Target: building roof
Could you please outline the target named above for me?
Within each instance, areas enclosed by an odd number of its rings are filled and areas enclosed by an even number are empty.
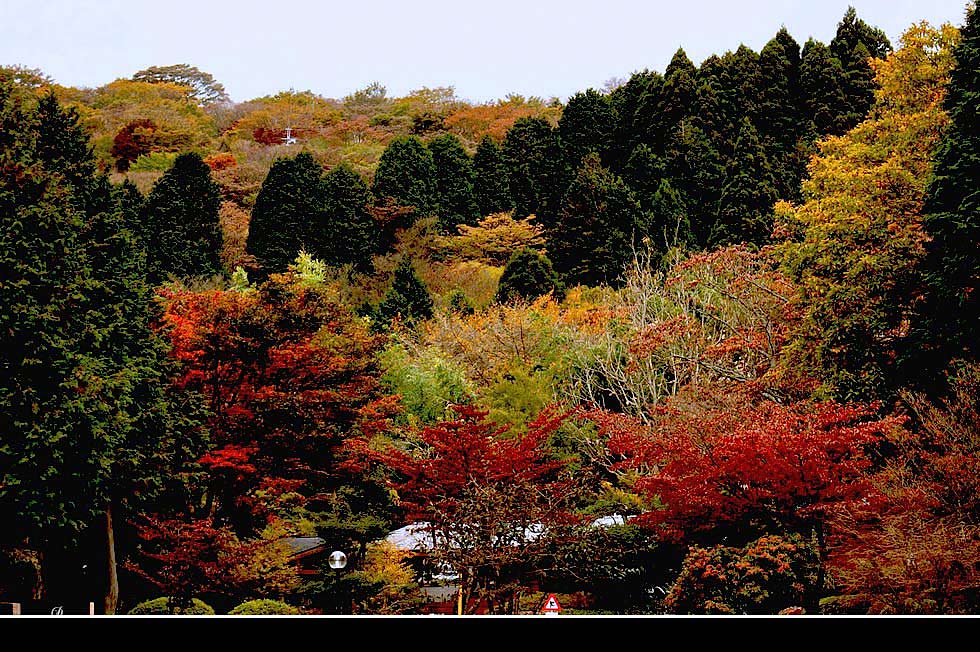
[[[281,539],[289,548],[291,557],[300,556],[325,546],[327,541],[319,537],[285,537]]]

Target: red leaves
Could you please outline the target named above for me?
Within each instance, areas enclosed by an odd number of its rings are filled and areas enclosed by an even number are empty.
[[[873,419],[869,408],[828,403],[784,406],[767,401],[737,409],[725,408],[683,413],[677,409],[668,410],[654,427],[647,428],[624,417],[599,417],[601,430],[609,437],[610,451],[624,457],[623,467],[647,469],[635,488],[665,504],[667,509],[645,513],[640,522],[662,528],[668,537],[679,539],[725,525],[738,526],[756,518],[791,525],[822,515],[832,504],[864,497],[869,490],[863,474],[868,469],[867,447],[881,440],[888,429],[898,425],[899,419]]]
[[[528,428],[527,435],[506,437],[507,428],[501,428],[485,420],[488,413],[469,406],[453,406],[459,417],[422,430],[420,436],[423,446],[420,454],[414,455],[398,450],[389,452],[385,457],[386,463],[404,477],[396,486],[404,502],[416,518],[433,518],[434,513],[453,513],[456,499],[472,488],[504,487],[529,489],[533,487],[541,491],[543,497],[560,489],[556,473],[565,466],[565,462],[549,459],[547,441],[565,418],[566,414],[545,410]]]

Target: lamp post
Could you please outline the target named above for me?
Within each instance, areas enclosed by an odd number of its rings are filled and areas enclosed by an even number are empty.
[[[333,551],[328,558],[328,563],[331,569],[336,570],[340,570],[346,567],[347,563],[347,557],[345,553],[341,551]]]

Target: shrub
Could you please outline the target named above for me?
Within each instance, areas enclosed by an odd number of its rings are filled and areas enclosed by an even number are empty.
[[[513,253],[501,277],[496,297],[497,302],[505,302],[512,299],[532,300],[550,292],[557,301],[561,301],[565,294],[565,287],[554,270],[551,262],[546,256],[528,248],[523,248]]]
[[[304,613],[301,609],[292,606],[281,601],[266,599],[258,599],[244,602],[233,608],[228,615],[298,615]]]
[[[128,612],[129,615],[215,615],[214,609],[199,599],[194,598],[190,607],[186,609],[175,608],[172,613],[168,605],[169,598],[165,597],[161,597],[142,602],[136,605],[133,609]]]

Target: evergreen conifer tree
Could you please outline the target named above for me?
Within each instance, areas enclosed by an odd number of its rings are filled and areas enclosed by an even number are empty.
[[[803,103],[800,75],[801,58],[799,45],[786,29],[782,28],[760,53],[761,82],[759,102],[759,117],[756,123],[765,149],[772,165],[777,194],[780,199],[799,200],[800,186],[806,163],[802,141],[805,131],[801,128]]]
[[[416,218],[430,215],[436,208],[436,172],[432,155],[417,136],[409,136],[395,139],[387,146],[379,161],[372,189],[373,194],[379,201],[391,200],[400,205],[414,207]]]
[[[642,212],[638,203],[624,182],[602,166],[598,156],[593,153],[585,157],[566,194],[560,219],[560,227],[549,233],[549,248],[554,258],[555,265],[567,282],[594,285],[604,283],[612,285],[618,281],[630,257]]]
[[[588,152],[596,152],[602,160],[607,161],[612,148],[612,140],[616,119],[607,97],[590,88],[586,91],[574,94],[568,101],[562,113],[558,128],[566,162],[571,166],[577,167]]]
[[[508,166],[511,188],[515,204],[515,218],[522,218],[535,213],[541,224],[548,228],[555,226],[562,195],[568,185],[568,172],[557,131],[542,118],[520,118],[507,133],[502,148]]]
[[[177,157],[173,165],[155,184],[148,198],[146,209],[148,261],[152,281],[158,282],[170,275],[181,277],[206,276],[223,272],[221,260],[222,236],[218,214],[221,201],[219,186],[211,179],[210,170],[198,153],[184,153]]]
[[[943,136],[935,156],[933,176],[928,188],[923,223],[926,232],[930,237],[922,267],[924,295],[913,321],[908,367],[910,377],[933,390],[942,386],[941,375],[951,360],[977,361],[980,350],[980,198],[976,186],[980,178],[980,7],[974,2],[967,10],[966,22],[961,31],[961,40],[954,52],[955,63],[944,104],[951,121]]]
[[[409,259],[405,257],[395,270],[392,284],[388,291],[374,313],[375,327],[382,330],[388,327],[393,319],[398,318],[403,322],[410,325],[433,316],[433,302],[425,285],[416,274]]]
[[[320,223],[314,237],[310,237],[309,253],[330,265],[342,266],[349,263],[361,272],[370,269],[372,256],[378,251],[380,232],[367,207],[371,199],[367,184],[359,174],[346,163],[340,163],[322,178],[323,206]]]
[[[324,224],[325,198],[321,167],[309,152],[303,152],[292,158],[280,158],[274,162],[259,191],[250,221],[246,250],[255,257],[263,275],[285,272],[301,250],[315,251],[321,255],[334,251],[336,231]]]
[[[474,225],[479,215],[479,211],[474,194],[474,176],[473,163],[463,147],[458,137],[452,134],[444,134],[433,139],[428,146],[432,156],[435,172],[436,211],[439,217],[440,230],[444,233],[454,233],[456,225],[461,224]]]
[[[726,178],[719,204],[718,216],[711,233],[709,244],[715,246],[743,242],[764,243],[771,235],[773,209],[776,199],[771,169],[765,152],[755,129],[748,118],[743,118],[734,154],[726,169]]]
[[[529,248],[521,248],[513,253],[502,274],[495,297],[496,301],[502,303],[515,299],[533,300],[550,292],[555,299],[560,301],[564,298],[565,288],[548,257]]]
[[[478,145],[473,161],[474,180],[473,185],[473,192],[481,216],[508,211],[514,209],[514,204],[510,186],[509,172],[503,155],[498,145],[489,136],[485,136]]]

